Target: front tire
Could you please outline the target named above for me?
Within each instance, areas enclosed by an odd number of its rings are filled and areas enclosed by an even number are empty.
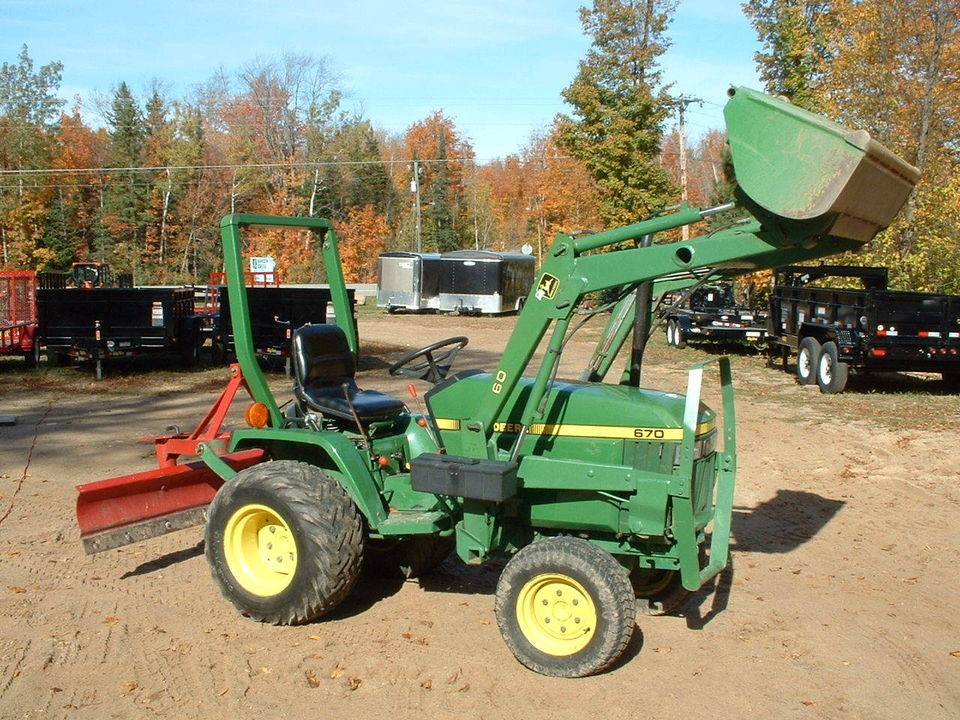
[[[336,481],[317,467],[293,461],[275,461],[260,464],[240,472],[220,489],[210,506],[205,534],[205,553],[213,576],[223,595],[245,615],[260,621],[285,625],[301,624],[318,618],[332,610],[346,598],[356,582],[362,564],[364,535],[362,519],[354,503]]]
[[[497,621],[505,643],[517,659],[528,668],[544,675],[571,678],[595,674],[609,667],[625,651],[635,627],[636,603],[626,570],[608,553],[581,538],[555,537],[537,541],[521,549],[506,565],[497,585],[495,607]]]

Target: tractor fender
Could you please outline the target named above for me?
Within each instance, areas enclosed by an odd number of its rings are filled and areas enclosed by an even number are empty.
[[[290,429],[264,428],[237,430],[232,434],[229,445],[230,451],[257,447],[264,448],[272,459],[300,460],[321,467],[336,478],[364,516],[372,528],[376,528],[386,520],[388,511],[369,466],[353,442],[338,432],[319,432],[307,429]]]

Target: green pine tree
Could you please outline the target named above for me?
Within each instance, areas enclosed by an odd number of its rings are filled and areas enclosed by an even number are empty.
[[[581,19],[585,32],[594,39],[573,83],[563,91],[563,97],[573,108],[574,119],[563,115],[558,118],[558,144],[583,163],[600,188],[602,193],[600,215],[607,224],[623,224],[637,221],[673,202],[678,193],[667,173],[657,161],[661,149],[664,125],[672,109],[672,101],[661,81],[659,59],[669,45],[665,34],[676,5],[675,0],[594,0],[592,8],[580,8]]]

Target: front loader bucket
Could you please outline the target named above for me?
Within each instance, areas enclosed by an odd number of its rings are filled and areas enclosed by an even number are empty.
[[[205,508],[211,501],[224,481],[204,463],[197,461],[79,485],[76,512],[84,549],[89,555],[203,523]],[[229,466],[238,471],[260,462],[264,456],[263,449],[252,449],[222,456]]]
[[[890,224],[905,202],[919,178],[919,171],[896,156],[862,130],[854,131],[776,98],[745,88],[730,89],[730,98],[724,109],[729,143],[738,185],[751,202],[775,216],[786,228],[799,223],[808,228],[819,221],[825,234],[865,243]]]

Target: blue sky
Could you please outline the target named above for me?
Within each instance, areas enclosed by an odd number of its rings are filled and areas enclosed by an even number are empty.
[[[556,113],[570,111],[559,94],[573,79],[590,42],[583,34],[577,11],[584,0],[424,0],[408,3],[368,0],[313,1],[209,0],[145,2],[133,0],[0,0],[0,61],[14,63],[25,42],[36,67],[57,59],[64,64],[61,93],[71,107],[75,95],[82,98],[88,119],[94,122],[94,96],[106,96],[123,80],[140,96],[145,95],[152,79],[164,80],[172,97],[183,97],[221,68],[230,73],[257,58],[278,58],[286,51],[322,57],[340,77],[348,106],[360,110],[380,128],[397,133],[439,109],[454,120],[461,133],[471,140],[481,161],[514,153],[527,143],[532,133],[549,125]],[[669,33],[674,44],[662,60],[665,80],[674,83],[673,92],[703,99],[704,104],[688,108],[688,131],[691,137],[722,126],[721,110],[729,85],[759,87],[755,67],[756,37],[735,0],[681,0]]]

